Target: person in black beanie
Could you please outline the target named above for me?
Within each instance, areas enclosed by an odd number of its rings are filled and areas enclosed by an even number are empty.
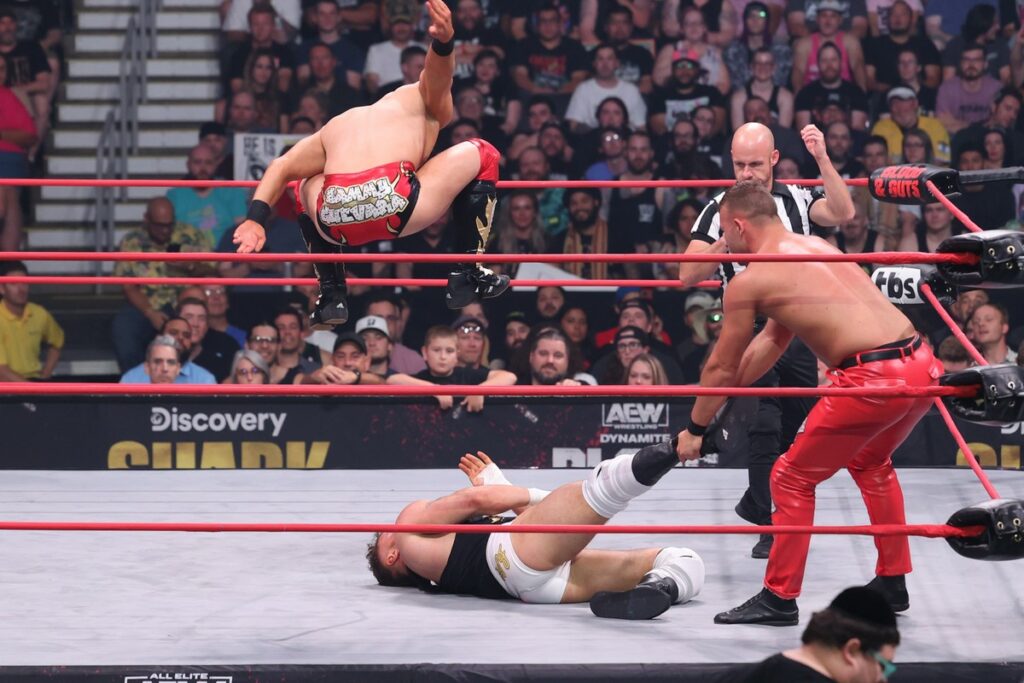
[[[888,680],[896,670],[893,660],[900,638],[895,613],[885,597],[869,587],[851,587],[841,592],[826,609],[814,613],[803,634],[801,647],[776,654],[756,664],[746,665],[732,669],[713,679],[714,683],[814,683],[834,681],[841,683],[877,683]]]

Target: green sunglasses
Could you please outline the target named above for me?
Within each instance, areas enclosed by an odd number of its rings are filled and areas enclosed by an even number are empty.
[[[896,672],[897,666],[892,662],[884,657],[877,651],[871,651],[870,654],[878,663],[881,666],[883,679],[888,680]]]

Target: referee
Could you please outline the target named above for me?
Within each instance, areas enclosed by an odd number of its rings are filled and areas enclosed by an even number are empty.
[[[780,219],[789,231],[810,236],[813,229],[831,228],[854,218],[855,210],[849,191],[828,157],[823,134],[815,125],[805,126],[800,133],[806,148],[817,164],[824,184],[823,190],[810,191],[805,188],[774,182],[773,170],[780,157],[770,129],[760,123],[747,123],[736,130],[731,145],[734,176],[739,181],[757,180],[765,185],[774,197]],[[771,398],[759,399],[757,415],[749,431],[750,452],[748,470],[748,488],[735,509],[740,517],[753,524],[764,525],[771,523],[772,504],[769,485],[771,470],[779,455],[789,448],[814,402],[811,398]],[[817,369],[815,356],[795,338],[775,366],[752,386],[763,387],[813,387],[817,385]],[[728,252],[721,230],[718,204],[724,192],[713,198],[698,217],[691,234],[692,240],[685,254],[720,254]],[[744,266],[739,263],[691,263],[681,263],[680,278],[684,286],[691,288],[717,271],[725,286]],[[772,543],[772,535],[762,535],[752,551],[752,558],[767,559]]]

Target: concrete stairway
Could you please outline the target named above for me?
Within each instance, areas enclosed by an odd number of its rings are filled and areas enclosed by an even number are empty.
[[[147,102],[139,108],[140,132],[139,153],[128,161],[129,176],[177,178],[184,175],[187,150],[196,143],[199,124],[213,118],[214,104],[219,92],[218,37],[219,31],[218,0],[164,0],[156,20],[158,57],[147,62]],[[52,133],[46,166],[49,177],[95,177],[96,151],[104,118],[118,99],[118,72],[125,28],[138,3],[133,0],[81,0],[76,11],[76,31],[69,46],[68,72],[61,89],[58,121]],[[47,187],[40,190],[37,198],[34,224],[27,229],[28,249],[91,249],[94,243],[95,189]],[[161,188],[132,188],[116,207],[117,239],[141,222],[146,200],[166,192]],[[93,274],[96,266],[89,263],[39,263],[33,272],[57,274]]]
[[[148,61],[147,103],[140,107],[140,152],[129,161],[130,176],[178,178],[184,175],[187,150],[196,143],[200,123],[213,119],[214,103],[219,93],[218,37],[219,33],[218,0],[165,0],[157,18],[158,57]],[[68,68],[59,95],[59,118],[50,137],[46,166],[47,177],[96,177],[96,152],[104,118],[118,100],[118,72],[126,25],[138,6],[136,0],[80,0],[76,4],[76,29],[68,46]],[[38,287],[33,288],[33,299],[48,307],[67,332],[67,345],[56,374],[63,376],[97,376],[117,374],[109,336],[111,315],[124,303],[118,287],[108,287],[98,296],[91,287]],[[95,189],[46,187],[36,194],[34,223],[26,227],[27,243],[30,250],[94,250]],[[117,240],[140,224],[147,199],[164,194],[164,188],[131,188],[116,207]],[[95,263],[37,262],[30,265],[33,274],[95,274]]]

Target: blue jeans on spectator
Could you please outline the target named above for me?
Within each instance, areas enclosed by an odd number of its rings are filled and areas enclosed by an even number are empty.
[[[146,347],[155,336],[156,332],[149,320],[134,306],[127,304],[118,311],[113,320],[112,326],[113,344],[116,358],[121,374],[141,363],[145,360]]]

